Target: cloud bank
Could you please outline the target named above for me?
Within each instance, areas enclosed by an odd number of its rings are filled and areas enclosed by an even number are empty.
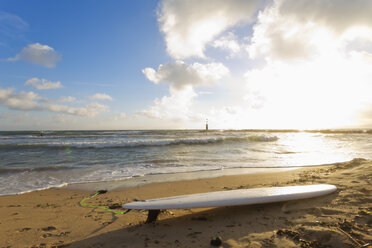
[[[14,93],[12,89],[1,89],[0,87],[0,104],[2,104],[12,109],[19,110],[40,110],[40,106],[38,105],[37,101],[41,99],[36,93],[32,92],[26,92]]]
[[[25,83],[26,87],[28,85],[30,85],[34,87],[39,90],[45,90],[62,88],[62,84],[58,81],[56,82],[52,82],[45,79],[40,79],[35,77],[26,81]]]
[[[372,50],[372,19],[370,14],[372,10],[372,5],[370,1],[309,1],[277,0],[258,15],[258,19],[253,28],[251,43],[247,48],[250,58],[260,58],[266,60],[266,64],[258,69],[249,69],[245,75],[248,83],[246,88],[257,93],[265,98],[261,103],[261,111],[266,114],[281,113],[283,119],[288,119],[287,124],[291,123],[301,127],[314,128],[358,125],[358,113],[371,104],[372,100],[366,93],[372,90],[370,82],[372,64],[370,59]],[[254,102],[253,97],[246,95],[247,99]]]
[[[96,103],[91,103],[86,105],[82,107],[73,107],[65,105],[56,104],[52,101],[41,97],[37,94],[33,92],[23,92],[17,93],[12,89],[4,89],[0,88],[0,104],[14,110],[33,111],[47,111],[85,117],[93,117],[99,114],[99,113],[108,111],[108,106]]]
[[[254,32],[251,40],[253,41],[247,49],[251,58],[257,58],[261,57],[273,59],[285,60],[302,59],[307,60],[321,55],[328,54],[332,51],[335,53],[345,52],[345,48],[353,42],[358,44],[358,41],[372,38],[372,18],[370,14],[372,10],[372,3],[367,0],[350,1],[342,0],[334,0],[326,1],[316,0],[312,1],[308,0],[301,1],[287,0],[276,0],[272,6],[268,6],[258,15],[258,19],[253,28]]]
[[[184,120],[199,116],[206,116],[232,126],[222,126],[226,128],[236,127],[238,122],[241,128],[305,128],[352,127],[371,119],[372,98],[366,93],[372,91],[371,81],[372,75],[372,3],[368,0],[349,1],[345,0],[315,0],[233,1],[223,1],[163,0],[159,6],[158,15],[159,29],[163,33],[167,52],[173,58],[178,60],[158,67],[158,69],[146,68],[142,71],[148,79],[156,84],[164,83],[169,85],[169,95],[155,100],[154,105],[143,111],[149,116],[160,118],[175,118]],[[213,87],[226,74],[232,74],[222,82],[228,92],[235,92],[233,98],[227,96],[216,98],[207,104],[199,103],[203,110],[193,107],[197,101],[196,87],[205,86]],[[220,63],[218,54],[209,47],[228,52],[229,63]],[[235,74],[227,67],[246,64],[245,73]],[[214,63],[202,64],[194,61],[198,59],[207,59]],[[202,68],[209,73],[201,74]],[[187,59],[187,63],[178,59]],[[215,97],[211,93],[209,99]]]

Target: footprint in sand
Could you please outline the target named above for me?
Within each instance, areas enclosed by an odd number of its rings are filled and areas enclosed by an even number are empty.
[[[63,241],[58,241],[57,243],[53,243],[51,246],[51,248],[61,248],[66,247],[69,245],[65,245]]]
[[[53,236],[55,236],[51,233],[46,233],[40,236],[43,238],[47,238]]]
[[[21,207],[23,205],[9,205],[7,206],[8,208],[13,207]]]
[[[67,235],[71,233],[67,231],[65,232],[61,232],[56,234],[50,233],[46,233],[40,236],[43,238],[46,238],[54,236],[54,237],[69,236]]]
[[[339,214],[340,215],[345,213],[342,211],[337,210],[333,209],[324,208],[320,208],[320,210],[322,213],[322,215],[335,215]]]

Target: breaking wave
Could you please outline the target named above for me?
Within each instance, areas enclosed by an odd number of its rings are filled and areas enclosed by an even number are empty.
[[[12,144],[0,145],[0,149],[6,149],[29,148],[49,148],[53,149],[80,148],[91,148],[95,149],[104,148],[116,148],[135,147],[158,146],[185,145],[198,145],[218,143],[225,142],[270,142],[278,140],[278,137],[274,136],[254,135],[255,136],[239,137],[222,137],[200,138],[192,138],[170,139],[137,140],[132,140],[104,141],[98,142],[100,141],[91,142],[93,141],[80,141],[58,142],[33,143],[21,144]]]
[[[33,172],[50,171],[57,171],[70,170],[75,168],[68,166],[47,166],[49,167],[44,167],[26,168],[0,168],[0,175],[3,174],[16,173],[29,172]]]

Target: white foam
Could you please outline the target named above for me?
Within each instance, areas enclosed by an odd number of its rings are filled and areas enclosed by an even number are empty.
[[[115,132],[104,132],[101,136],[99,131],[82,133],[65,134],[57,132],[53,137],[40,138],[5,134],[11,139],[4,139],[0,141],[0,145],[6,145],[0,149],[0,155],[3,159],[0,168],[0,186],[2,195],[26,192],[75,183],[120,180],[124,178],[142,177],[148,175],[158,175],[184,173],[195,171],[199,174],[207,174],[212,171],[233,168],[264,168],[304,166],[346,161],[356,157],[372,159],[372,134],[351,134],[347,133],[337,134],[288,133],[243,132],[229,132],[171,131]],[[12,147],[24,144],[30,145],[26,147]]]

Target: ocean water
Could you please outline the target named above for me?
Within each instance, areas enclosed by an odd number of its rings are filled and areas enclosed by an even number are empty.
[[[306,132],[290,131],[216,130],[206,132],[199,130],[165,130],[163,131],[45,131],[42,137],[39,132],[0,132],[0,195],[15,194],[76,183],[108,181],[157,174],[221,170],[229,168],[254,168],[293,167],[317,165],[348,161],[354,158],[372,159],[372,132],[360,130],[348,131],[316,131]]]

